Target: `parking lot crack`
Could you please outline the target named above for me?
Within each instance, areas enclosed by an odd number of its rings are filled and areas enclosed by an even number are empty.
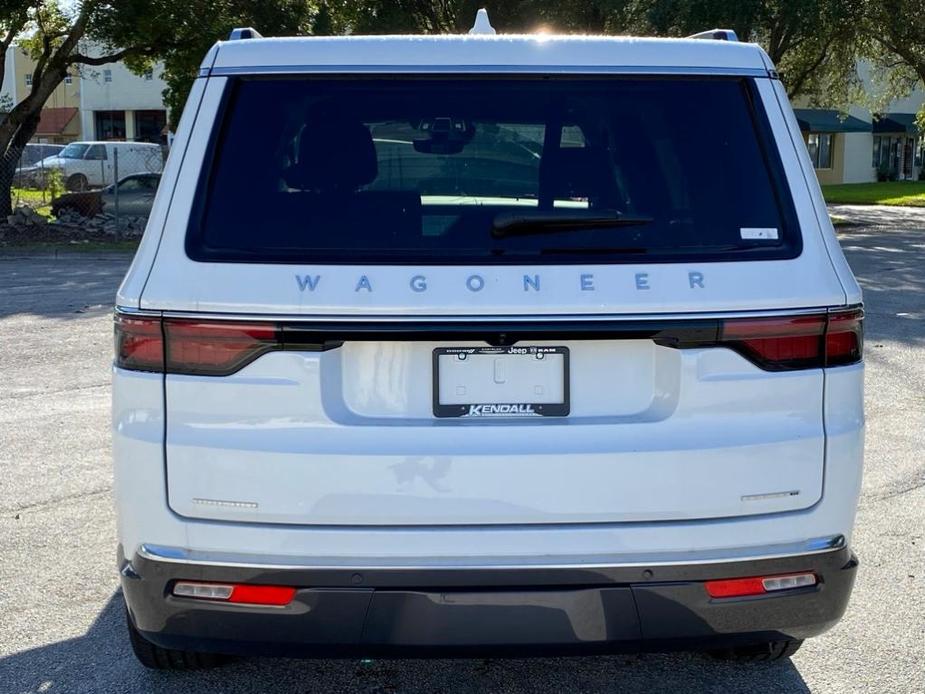
[[[66,393],[86,390],[90,390],[105,387],[109,387],[110,383],[108,382],[89,384],[52,390],[46,390],[29,392],[15,393],[5,395],[1,400],[15,400]]]
[[[39,510],[65,502],[97,496],[111,493],[112,488],[111,484],[106,486],[97,488],[72,494],[63,495],[48,499],[18,506],[6,507],[1,508],[4,513],[21,514],[21,512]]]

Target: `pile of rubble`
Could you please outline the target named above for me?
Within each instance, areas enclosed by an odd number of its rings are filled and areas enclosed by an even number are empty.
[[[120,215],[118,223],[113,215],[101,214],[91,217],[84,217],[75,210],[63,209],[57,218],[46,218],[30,206],[22,205],[15,208],[3,224],[0,216],[0,247],[39,243],[58,243],[111,242],[117,240],[140,240],[147,222],[146,218]]]
[[[48,219],[33,209],[32,207],[23,205],[15,208],[11,214],[7,216],[7,223],[15,228],[30,227],[43,227],[48,224]]]
[[[58,223],[92,232],[100,232],[109,236],[116,236],[117,229],[122,238],[140,238],[143,233],[147,221],[146,218],[120,215],[118,223],[114,215],[104,213],[87,218],[71,208],[63,208],[57,218]]]

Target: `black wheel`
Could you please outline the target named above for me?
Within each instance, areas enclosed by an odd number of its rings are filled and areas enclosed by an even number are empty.
[[[712,651],[708,653],[716,659],[737,662],[762,662],[782,660],[790,657],[798,651],[803,642],[802,640],[793,640],[791,641],[774,641],[761,644]]]
[[[224,655],[162,648],[146,640],[133,625],[130,617],[126,614],[127,625],[130,643],[134,654],[140,663],[149,669],[166,670],[191,670],[217,667],[227,662],[230,658]]]
[[[65,185],[68,191],[77,192],[86,191],[88,187],[88,180],[85,175],[77,173],[79,174],[71,174],[66,181]]]

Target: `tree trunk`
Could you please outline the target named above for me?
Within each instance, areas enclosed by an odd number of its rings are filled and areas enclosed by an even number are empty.
[[[36,101],[27,108],[23,107],[16,112],[9,114],[3,128],[0,128],[0,152],[4,152],[0,158],[0,222],[12,213],[12,186],[18,163],[25,146],[34,135],[39,123],[45,99]]]

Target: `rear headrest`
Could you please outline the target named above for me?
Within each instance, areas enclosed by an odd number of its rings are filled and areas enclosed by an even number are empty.
[[[300,136],[298,161],[284,172],[285,183],[291,188],[321,192],[352,192],[374,180],[378,172],[376,152],[369,129],[361,122],[343,118],[328,117],[307,122]]]

